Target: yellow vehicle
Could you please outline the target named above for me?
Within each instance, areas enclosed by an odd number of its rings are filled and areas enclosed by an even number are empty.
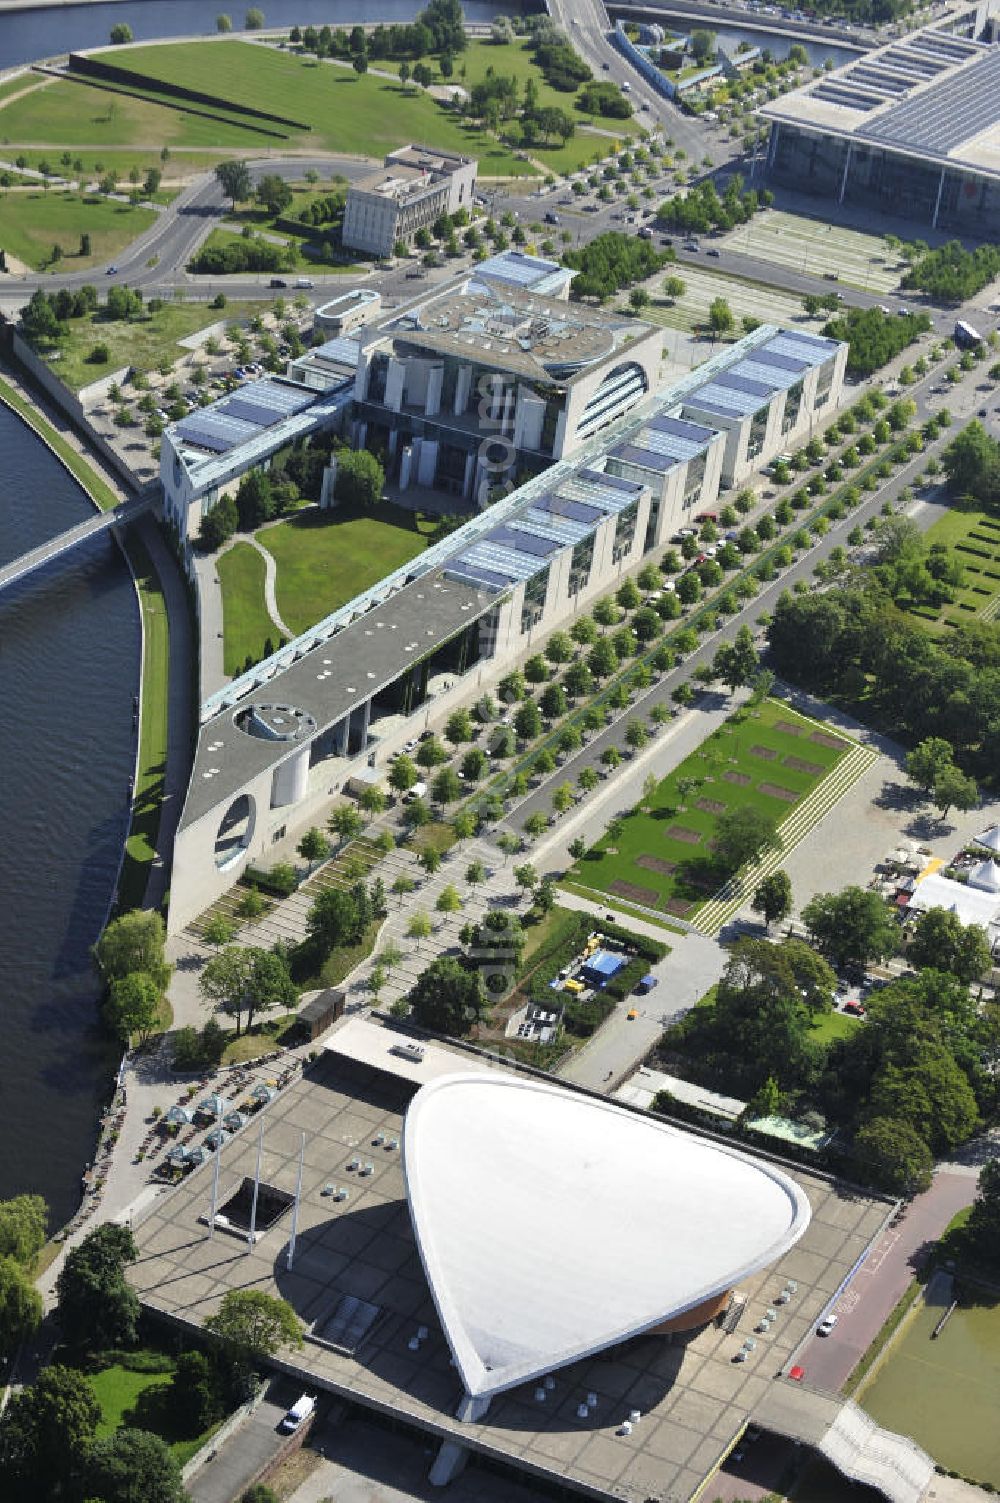
[[[586,989],[584,984],[578,980],[570,978],[564,981],[563,986],[563,990],[574,994],[578,994],[582,992]]]
[[[638,1015],[638,1010],[635,1008],[631,1008],[626,1015],[628,1021],[633,1021],[637,1019]]]

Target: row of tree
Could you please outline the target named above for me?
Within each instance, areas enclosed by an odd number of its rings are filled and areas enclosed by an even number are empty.
[[[923,252],[903,276],[903,287],[922,290],[935,301],[957,305],[971,298],[1000,275],[1000,246],[984,243],[969,252],[957,239],[933,250],[923,246]]]
[[[848,344],[847,375],[854,377],[867,377],[886,364],[932,326],[926,314],[886,314],[877,307],[863,309],[852,306],[826,323],[822,331],[825,336]]]
[[[566,265],[578,271],[571,288],[572,298],[597,297],[602,303],[624,288],[644,280],[662,267],[669,257],[655,249],[650,241],[610,230],[601,234],[584,246],[565,252],[563,259]]]
[[[733,175],[728,182],[721,198],[712,180],[707,178],[684,194],[678,194],[661,204],[657,212],[657,223],[662,227],[688,233],[707,233],[711,230],[724,231],[749,221],[757,212],[760,207],[770,205],[774,196],[767,190],[759,194],[754,190],[744,191],[742,177]]]

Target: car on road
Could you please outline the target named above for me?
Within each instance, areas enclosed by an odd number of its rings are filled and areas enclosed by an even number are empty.
[[[694,241],[688,241],[684,243],[683,250],[690,252],[698,252],[700,248],[699,244]]]
[[[269,289],[283,289],[287,287],[287,281],[281,278],[274,277],[269,280]]]
[[[116,264],[113,263],[107,267],[106,271],[106,275],[114,275],[117,273],[118,269]]]
[[[312,1396],[304,1394],[291,1406],[280,1422],[278,1427],[281,1432],[288,1433],[296,1431],[301,1425],[314,1411],[316,1402]]]
[[[638,1010],[633,1007],[626,1013],[626,1021],[635,1021],[638,1017]]]
[[[610,70],[610,64],[606,61],[602,63],[602,68],[605,72]]]
[[[986,407],[984,407],[978,410],[978,416],[981,418],[987,416],[988,410]]]
[[[558,225],[560,222],[558,214],[552,211],[547,211],[544,215],[544,222],[551,225]]]
[[[707,252],[708,257],[719,258],[721,257],[721,253],[719,249],[715,247],[710,247]]]
[[[304,290],[313,289],[314,283],[312,280],[306,277],[298,277],[295,282],[295,288]]]
[[[837,1324],[838,1318],[835,1314],[830,1314],[823,1319],[818,1325],[816,1335],[826,1337],[831,1334]]]
[[[849,1000],[844,1003],[843,1008],[844,1013],[858,1017],[862,1017],[866,1015],[866,1009],[863,1003],[857,1000]]]

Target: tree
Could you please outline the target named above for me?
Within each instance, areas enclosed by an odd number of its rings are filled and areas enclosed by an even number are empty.
[[[565,814],[572,806],[575,800],[572,786],[568,781],[559,785],[552,794],[552,806],[556,813],[560,815]]]
[[[216,178],[225,196],[230,199],[234,213],[239,202],[248,200],[251,196],[253,189],[251,174],[245,162],[240,160],[231,160],[218,163],[214,169]]]
[[[724,644],[717,649],[713,661],[713,672],[733,693],[738,688],[751,682],[759,667],[759,659],[749,626],[743,625],[738,630],[733,642]]]
[[[866,1123],[854,1134],[854,1157],[868,1179],[882,1189],[897,1194],[913,1195],[930,1188],[933,1167],[933,1156],[925,1141],[907,1121],[877,1115]]]
[[[68,1252],[57,1280],[57,1319],[68,1346],[92,1351],[135,1344],[139,1314],[138,1298],[125,1279],[124,1268],[137,1259],[137,1250],[129,1227],[106,1223],[90,1233]]]
[[[235,498],[228,494],[224,494],[207,510],[203,512],[199,532],[199,542],[206,549],[213,551],[221,547],[232,538],[238,527],[238,515]]]
[[[385,811],[387,801],[386,796],[380,788],[373,784],[365,786],[359,797],[359,806],[371,819]]]
[[[337,456],[337,473],[335,485],[335,495],[338,500],[359,507],[372,507],[381,501],[385,483],[384,469],[376,456],[368,450],[363,449],[352,451],[341,451]]]
[[[405,86],[409,81],[411,74],[410,63],[404,59],[399,66],[399,76],[401,83]]]
[[[263,12],[258,7],[252,7],[246,11],[244,26],[246,30],[259,30],[263,28],[265,20]]]
[[[255,1014],[295,1005],[298,993],[283,956],[260,948],[229,945],[211,957],[203,969],[199,981],[199,988],[203,996],[236,1020],[236,1035],[240,1036],[242,1012],[247,1012],[247,1029],[251,1029]],[[326,889],[321,898],[331,892],[340,890]]]
[[[307,862],[311,870],[314,865],[323,861],[329,854],[329,844],[322,832],[317,827],[312,827],[305,832],[297,846],[297,852],[300,857]]]
[[[391,886],[391,891],[398,896],[400,908],[401,907],[403,898],[411,893],[416,888],[416,883],[414,879],[405,873],[401,873],[394,880]]]
[[[327,822],[327,829],[338,837],[341,847],[360,836],[364,829],[364,822],[360,814],[353,806],[346,804],[337,807],[333,810]],[[416,776],[414,771],[414,781]]]
[[[990,966],[991,952],[987,932],[976,924],[964,925],[957,914],[941,908],[933,908],[922,914],[906,951],[909,962],[918,969],[928,968],[947,972],[968,986],[981,978]]]
[[[613,642],[609,639],[603,637],[594,643],[587,657],[587,666],[595,679],[602,679],[608,677],[615,672],[618,666],[618,655]]]
[[[440,867],[442,859],[441,853],[431,845],[419,854],[418,859],[420,866],[427,876],[433,876]]]
[[[435,906],[436,910],[446,915],[460,910],[462,906],[462,900],[454,884],[448,884],[443,888],[436,901]]]
[[[273,1356],[285,1345],[298,1349],[303,1345],[301,1324],[291,1305],[285,1300],[254,1289],[233,1289],[224,1294],[218,1311],[205,1320],[204,1327],[219,1344],[225,1357],[243,1379],[248,1379],[255,1366]]]
[[[47,1209],[44,1199],[37,1195],[22,1195],[0,1202],[0,1257],[12,1259],[28,1270],[32,1267],[45,1242],[46,1233]]]
[[[220,13],[216,19],[217,32],[222,33],[227,33],[232,31],[232,20],[229,14],[224,13]]]
[[[431,789],[431,796],[435,803],[443,805],[457,801],[462,795],[462,785],[457,774],[452,767],[442,767],[435,777]]]
[[[87,1493],[105,1503],[182,1503],[187,1496],[183,1488],[180,1465],[169,1445],[158,1435],[142,1429],[122,1426],[112,1434],[95,1441],[87,1458],[85,1472]]]
[[[406,793],[418,780],[418,774],[416,766],[408,755],[401,753],[394,758],[390,769],[388,781],[393,789],[400,793]]]
[[[368,68],[368,56],[366,52],[360,52],[355,54],[352,60],[352,66],[355,72],[360,76],[366,75]]]
[[[524,863],[513,868],[513,875],[516,883],[524,892],[530,892],[537,886],[539,879],[534,866],[529,863]]]
[[[488,759],[485,752],[480,747],[472,747],[463,757],[460,765],[463,778],[473,782],[478,781],[486,772],[488,765]]]
[[[161,986],[165,988],[171,969],[164,959],[165,927],[159,912],[136,909],[122,915],[108,924],[94,948],[93,952],[103,979],[109,983],[135,972],[142,972],[154,977]]]
[[[0,1425],[0,1476],[24,1500],[69,1498],[76,1495],[78,1484],[101,1417],[101,1409],[85,1374],[57,1363],[42,1370],[34,1384],[13,1393]]]
[[[735,321],[732,310],[727,300],[721,297],[716,297],[710,304],[708,312],[708,322],[713,334],[719,335],[728,332],[734,327]]]
[[[331,886],[320,891],[310,909],[306,919],[307,932],[319,950],[326,954],[337,948],[348,947],[358,943],[362,936],[368,920],[368,913],[360,911],[355,892]]]
[[[412,1017],[420,1026],[441,1034],[457,1036],[465,1035],[482,1016],[487,1004],[482,978],[478,970],[470,970],[453,957],[441,957],[433,962],[418,978],[409,995]]]
[[[471,887],[481,883],[485,880],[487,875],[484,863],[480,860],[473,860],[467,867],[465,873],[465,880]]]
[[[430,936],[432,925],[426,912],[419,910],[410,916],[406,931],[407,937],[415,940],[418,948],[422,941]]]
[[[801,917],[819,950],[839,970],[848,965],[862,967],[872,960],[881,959],[896,952],[897,944],[897,930],[890,910],[878,894],[855,886],[850,886],[837,893],[818,894],[803,908]]]
[[[543,726],[541,711],[535,701],[528,699],[521,703],[514,717],[514,727],[519,737],[525,741],[530,741],[535,739],[541,734]]]
[[[781,850],[781,839],[777,832],[773,818],[752,806],[744,805],[730,808],[719,814],[716,823],[714,850],[715,858],[722,870],[728,873],[734,873],[744,866],[759,859],[767,850]]]
[[[169,1390],[169,1411],[182,1435],[195,1437],[222,1418],[224,1408],[217,1374],[212,1364],[202,1351],[192,1350],[178,1354]]]
[[[667,298],[674,302],[686,293],[686,284],[679,276],[671,275],[666,278],[662,285],[662,291]]]
[[[905,758],[905,767],[907,775],[926,796],[930,795],[940,773],[953,766],[953,752],[950,743],[939,737],[929,737],[920,742]]]
[[[156,1020],[161,992],[156,978],[144,972],[134,972],[115,980],[110,985],[103,1009],[104,1022],[126,1045],[134,1033],[143,1039],[147,1038]]]
[[[134,39],[133,31],[129,24],[121,22],[112,26],[110,32],[110,40],[113,45],[123,45],[131,43]]]
[[[971,1209],[966,1229],[968,1247],[974,1258],[985,1268],[996,1268],[1000,1255],[1000,1159],[994,1157],[987,1161],[980,1174],[977,1193]]]
[[[762,914],[768,930],[773,922],[780,921],[789,914],[792,904],[792,891],[790,879],[784,869],[778,869],[760,882],[754,892],[752,902],[753,911]]]
[[[696,63],[703,64],[715,54],[716,39],[713,33],[707,30],[698,28],[692,31],[691,38],[691,51]]]
[[[257,183],[256,194],[257,202],[271,215],[281,215],[293,202],[293,193],[286,180],[277,174],[267,174]]]
[[[417,762],[426,769],[442,765],[448,761],[448,752],[436,736],[430,735],[421,741],[416,757]]]
[[[474,730],[470,713],[467,709],[462,708],[456,710],[449,716],[445,726],[445,737],[454,745],[458,745],[473,738]]]
[[[932,800],[943,821],[946,817],[953,806],[964,813],[975,808],[979,800],[979,791],[975,779],[965,774],[957,767],[952,765],[941,769],[935,779],[932,795]]]
[[[41,1295],[35,1287],[24,1267],[12,1257],[2,1256],[0,1260],[0,1355],[8,1357],[14,1354],[21,1342],[34,1334],[41,1322],[43,1311]]]

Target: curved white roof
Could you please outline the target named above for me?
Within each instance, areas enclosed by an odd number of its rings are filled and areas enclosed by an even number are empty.
[[[776,1168],[662,1123],[553,1085],[482,1073],[439,1078],[420,1089],[408,1108],[404,1126],[403,1163],[416,1238],[436,1306],[468,1395],[487,1396],[598,1351],[691,1309],[774,1261],[803,1234],[811,1217],[807,1197],[795,1183]]]

